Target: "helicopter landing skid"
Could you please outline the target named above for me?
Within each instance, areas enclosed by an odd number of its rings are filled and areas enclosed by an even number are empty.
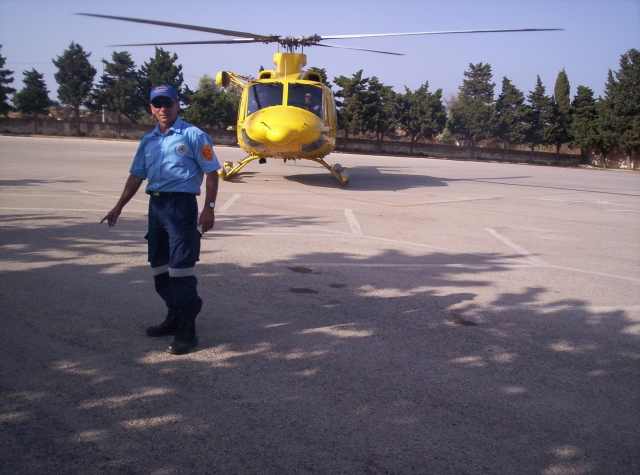
[[[334,177],[338,182],[339,186],[346,186],[349,181],[349,175],[347,167],[343,167],[338,163],[331,165],[327,164],[323,159],[319,158],[304,158],[313,161],[320,164],[326,168]]]
[[[329,165],[322,158],[303,158],[306,160],[311,160],[325,167],[335,178],[340,186],[346,186],[349,181],[349,176],[348,169],[337,163],[333,165]],[[219,176],[224,180],[226,180],[237,174],[241,169],[251,161],[262,158],[258,156],[250,155],[237,162],[224,162],[222,168],[218,172]]]
[[[224,180],[226,180],[237,174],[246,164],[253,160],[259,159],[261,157],[250,155],[235,163],[231,162],[224,162],[222,166],[218,171],[219,176]]]

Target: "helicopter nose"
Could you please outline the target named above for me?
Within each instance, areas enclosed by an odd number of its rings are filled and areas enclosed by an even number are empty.
[[[296,140],[298,136],[298,132],[294,129],[286,126],[273,126],[266,132],[266,139],[270,142],[276,144],[288,145]]]

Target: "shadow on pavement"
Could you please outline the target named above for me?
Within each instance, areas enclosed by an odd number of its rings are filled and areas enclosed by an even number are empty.
[[[310,172],[300,174],[290,175],[284,174],[284,179],[308,186],[327,188],[339,188],[347,192],[352,191],[368,191],[372,190],[385,191],[402,190],[416,188],[447,186],[446,182],[438,178],[416,174],[409,168],[395,167],[391,164],[385,167],[363,166],[349,167],[350,182],[346,187],[339,187],[334,177],[325,169],[313,163],[313,166],[304,166]],[[283,173],[290,170],[283,169]]]
[[[494,285],[490,276],[508,271],[503,255],[465,256],[427,251],[418,262],[426,267],[379,267],[362,274],[359,267],[325,267],[322,263],[373,264],[417,261],[397,249],[357,261],[340,252],[299,254],[293,261],[320,263],[304,267],[281,261],[254,266],[215,262],[215,253],[199,264],[200,292],[206,304],[198,320],[199,347],[191,354],[177,358],[164,352],[170,340],[144,337],[144,328],[164,316],[151,282],[142,235],[115,234],[96,224],[58,216],[58,226],[35,215],[4,218],[0,238],[4,342],[0,349],[0,473],[70,473],[190,474],[233,473],[494,474],[635,473],[639,470],[638,338],[628,330],[635,323],[625,311],[594,311],[582,300],[556,300],[544,285],[513,294],[497,290],[491,307],[476,304],[474,288]],[[262,222],[252,217],[225,221],[226,231],[257,228]],[[144,219],[122,219],[118,225],[144,229]],[[261,216],[271,226],[290,227],[293,223]],[[411,186],[429,186],[429,179],[417,179]],[[332,181],[330,175],[304,179]],[[409,287],[406,272],[415,274]]]

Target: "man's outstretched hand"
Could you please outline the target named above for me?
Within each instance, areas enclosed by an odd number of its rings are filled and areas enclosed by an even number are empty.
[[[114,207],[100,222],[101,225],[104,221],[108,221],[108,226],[111,227],[115,226],[117,219],[121,213],[121,208],[120,210],[118,207]]]
[[[100,224],[107,220],[109,227],[115,226],[116,222],[124,207],[135,195],[142,183],[143,179],[134,175],[130,174],[128,178],[121,196],[115,207],[100,221]]]

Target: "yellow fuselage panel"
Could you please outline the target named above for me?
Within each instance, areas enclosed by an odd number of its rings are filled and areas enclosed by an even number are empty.
[[[261,158],[296,159],[309,159],[325,167],[338,181],[341,186],[348,184],[348,170],[337,164],[330,166],[322,159],[334,149],[336,143],[337,113],[334,95],[330,88],[322,84],[320,75],[314,71],[302,71],[307,62],[305,54],[289,53],[275,53],[274,58],[275,70],[260,71],[258,81],[228,72],[220,72],[216,79],[218,84],[226,88],[231,82],[243,90],[238,110],[237,133],[238,145],[250,155],[237,163],[225,162],[223,168],[218,172],[223,179],[228,179],[236,174],[251,161]]]
[[[276,145],[281,144],[285,145],[295,141],[302,143],[308,143],[317,139],[324,126],[322,120],[313,113],[297,107],[281,106],[273,106],[256,112],[249,116],[244,123],[244,127],[251,138],[260,142],[268,142]]]
[[[256,157],[293,158],[316,158],[323,157],[330,153],[335,146],[336,134],[336,119],[335,102],[333,92],[316,80],[302,79],[306,74],[302,69],[306,64],[306,56],[301,54],[276,53],[273,60],[277,70],[267,72],[264,78],[248,83],[243,89],[237,125],[238,143],[248,153]],[[305,96],[312,96],[312,104],[305,104]]]
[[[285,106],[273,106],[253,113],[241,124],[244,131],[249,138],[264,145],[264,150],[257,149],[244,141],[241,130],[238,138],[242,148],[253,154],[266,157],[301,158],[308,156],[314,157],[321,156],[327,153],[325,144],[310,152],[303,152],[303,146],[318,140],[322,135],[327,136],[328,128],[316,114],[297,107]]]
[[[291,80],[300,78],[302,72],[302,68],[307,65],[307,59],[305,54],[295,53],[274,53],[274,63],[276,66],[276,77],[289,79]]]

